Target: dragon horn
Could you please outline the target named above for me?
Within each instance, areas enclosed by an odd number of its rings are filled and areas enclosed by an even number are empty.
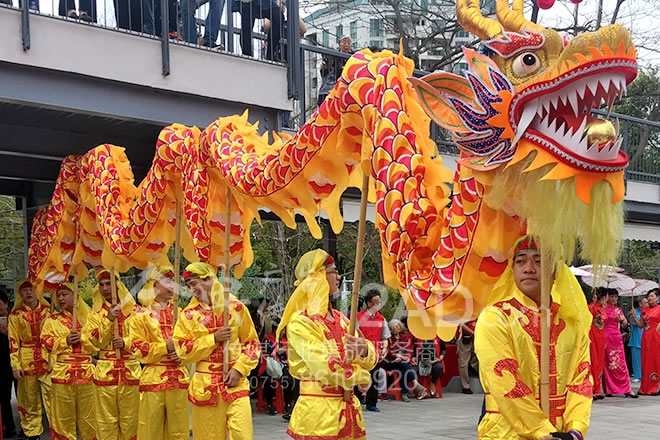
[[[496,5],[496,11],[498,19],[502,26],[507,30],[515,32],[520,32],[521,29],[536,31],[544,31],[543,27],[526,19],[524,16],[524,0],[513,0],[513,8],[510,10],[509,3],[510,0],[497,0]]]
[[[482,14],[479,0],[456,0],[456,13],[458,22],[464,29],[483,40],[488,40],[498,36],[502,36],[503,29],[499,22],[493,19],[484,17]]]

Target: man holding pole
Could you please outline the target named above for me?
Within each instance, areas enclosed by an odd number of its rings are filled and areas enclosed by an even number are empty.
[[[475,331],[475,349],[480,362],[480,378],[485,392],[486,414],[478,426],[479,439],[534,439],[549,440],[556,438],[567,440],[583,440],[589,425],[593,389],[590,372],[589,351],[589,331],[591,319],[583,293],[577,281],[565,264],[560,263],[555,272],[550,301],[549,376],[549,414],[544,413],[539,405],[543,380],[540,371],[542,322],[541,317],[541,257],[539,249],[531,237],[527,236],[517,242],[513,259],[495,286],[489,300],[491,305],[480,314]]]
[[[196,368],[189,387],[188,398],[192,404],[192,421],[193,435],[196,440],[223,440],[227,438],[227,430],[232,440],[252,440],[253,430],[247,375],[257,364],[261,352],[258,338],[248,310],[234,295],[228,295],[229,321],[227,326],[223,316],[226,298],[223,286],[217,279],[216,270],[208,264],[199,262],[188,265],[182,275],[193,298],[181,315],[175,326],[173,340],[177,355],[185,363],[196,363]],[[227,374],[223,374],[224,344],[228,344]]]
[[[292,376],[300,380],[300,395],[291,417],[288,434],[295,439],[362,439],[367,435],[359,401],[351,391],[356,385],[363,394],[371,385],[370,371],[376,363],[377,355],[373,344],[362,337],[355,337],[348,332],[349,322],[344,315],[332,308],[329,298],[339,292],[339,276],[332,257],[323,250],[313,250],[302,256],[295,269],[297,287],[288,302],[277,331],[277,336],[286,327],[289,347],[289,370]]]
[[[49,418],[51,429],[51,440],[69,440],[77,438],[76,427],[82,440],[91,440],[96,438],[96,429],[94,387],[92,382],[94,374],[94,366],[92,362],[92,354],[96,353],[96,348],[81,331],[90,309],[84,301],[77,301],[77,289],[72,283],[63,283],[56,290],[56,301],[62,311],[50,316],[44,324],[41,335],[42,346],[50,353],[52,367],[51,414]]]
[[[187,369],[183,366],[175,351],[172,337],[176,314],[174,310],[177,306],[173,300],[175,291],[174,276],[171,266],[149,268],[145,285],[137,296],[143,308],[136,313],[130,324],[130,350],[144,366],[140,380],[140,398],[137,435],[139,439],[150,439],[189,440],[189,420],[187,395],[190,382]]]
[[[17,394],[17,403],[20,424],[24,434],[29,439],[39,438],[43,431],[42,418],[42,401],[48,417],[50,412],[50,402],[49,398],[50,382],[47,375],[48,371],[48,363],[42,354],[40,339],[41,328],[45,320],[50,314],[50,307],[33,289],[32,284],[25,280],[21,280],[17,285],[16,294],[16,302],[8,318],[8,334],[10,345],[10,360],[14,378],[18,381]]]
[[[136,303],[127,288],[115,274],[114,287],[111,279],[113,271],[103,269],[96,273],[98,283],[92,294],[92,311],[83,330],[86,337],[99,352],[99,358],[96,365],[94,378],[96,402],[97,434],[99,440],[130,440],[136,438],[138,417],[137,409],[139,402],[139,382],[141,371],[140,364],[128,350],[129,323],[136,309]]]

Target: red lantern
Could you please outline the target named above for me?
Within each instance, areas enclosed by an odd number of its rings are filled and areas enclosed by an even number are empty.
[[[540,9],[544,9],[545,10],[549,9],[554,5],[555,1],[556,0],[537,0],[537,4]]]
[[[578,4],[582,2],[584,0],[569,0],[574,4]]]

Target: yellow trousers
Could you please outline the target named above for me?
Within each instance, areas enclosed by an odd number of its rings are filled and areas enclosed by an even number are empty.
[[[137,435],[138,421],[139,389],[138,385],[95,385],[96,409],[96,431],[98,440],[131,440],[135,439]]]
[[[213,406],[202,406],[192,405],[193,438],[196,440],[226,440],[228,431],[230,440],[253,440],[253,430],[251,408],[249,397],[245,397],[241,397],[231,402],[225,402],[220,399],[217,405]]]
[[[140,393],[139,416],[137,435],[138,440],[190,440],[187,389],[172,389],[159,391],[146,391]]]
[[[47,417],[50,418],[50,401],[49,397],[50,391],[50,381],[47,375],[32,375],[24,377],[18,381],[17,394],[17,404],[19,415],[19,419],[22,430],[27,437],[41,435],[43,431],[42,416],[43,409],[45,409]]]
[[[90,383],[69,385],[52,383],[51,396],[51,416],[50,420],[51,428],[51,440],[76,440],[76,426],[82,440],[92,440],[96,438],[95,421],[95,408],[94,383]]]

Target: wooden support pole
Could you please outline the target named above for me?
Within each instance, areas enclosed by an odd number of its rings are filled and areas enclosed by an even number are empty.
[[[181,259],[180,255],[181,239],[181,224],[182,214],[181,203],[177,198],[176,203],[176,212],[175,216],[176,220],[175,233],[174,262],[174,285],[175,283],[173,299],[173,322],[176,323],[178,319],[178,309],[180,289],[180,269]]]
[[[118,302],[117,293],[117,289],[115,275],[115,270],[113,267],[110,271],[110,277],[112,300],[112,307],[116,306]],[[118,339],[119,335],[119,312],[117,317],[114,321],[114,331],[113,337]],[[116,359],[121,359],[121,353],[120,349],[115,349]]]
[[[356,248],[356,255],[354,273],[354,279],[351,296],[351,304],[349,326],[349,334],[354,336],[356,329],[357,312],[361,280],[363,253],[366,231],[366,214],[368,202],[369,182],[370,176],[364,173],[362,182],[360,208],[358,230]],[[350,401],[350,390],[344,390],[344,401]],[[345,360],[350,363],[350,359]]]
[[[73,283],[74,288],[73,293],[73,299],[72,322],[72,331],[76,331],[77,327],[78,319],[78,298],[79,294],[78,289],[78,278],[77,273],[74,274]]]
[[[540,362],[540,401],[542,411],[549,416],[550,406],[549,386],[550,340],[551,316],[550,311],[551,295],[551,291],[553,283],[553,272],[554,264],[547,252],[541,247],[541,299],[540,303],[541,319],[541,339]]]
[[[223,322],[223,326],[229,326],[229,314],[230,306],[229,302],[230,282],[230,265],[231,261],[230,248],[231,226],[231,189],[228,184],[226,194],[225,240],[225,245],[224,284],[224,299]],[[223,377],[227,378],[229,361],[229,346],[231,339],[223,344]]]

